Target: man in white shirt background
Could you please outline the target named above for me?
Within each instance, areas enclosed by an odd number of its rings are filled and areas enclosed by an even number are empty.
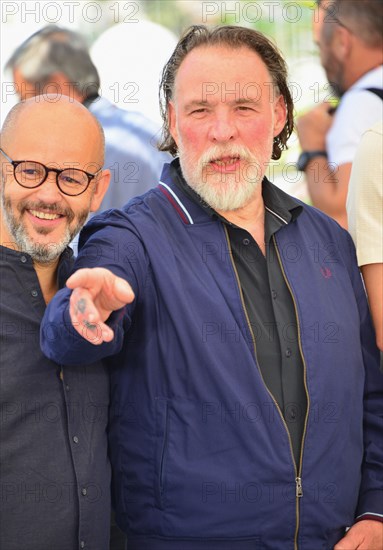
[[[314,25],[314,38],[320,49],[321,62],[336,96],[342,98],[335,112],[328,102],[324,102],[307,113],[298,120],[297,128],[302,152],[298,162],[299,169],[305,172],[310,196],[314,205],[336,219],[342,225],[347,228],[346,201],[348,185],[353,159],[362,134],[383,116],[383,102],[381,98],[383,86],[383,28],[381,24],[383,16],[383,0],[317,0],[319,7]]]

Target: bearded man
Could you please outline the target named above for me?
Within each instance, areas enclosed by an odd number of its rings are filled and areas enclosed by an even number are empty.
[[[270,158],[279,158],[293,127],[293,105],[287,85],[286,65],[276,48],[262,33],[232,25],[213,29],[195,25],[181,39],[163,72],[164,136],[162,147],[179,157],[165,167],[158,187],[128,204],[122,211],[109,212],[93,219],[84,232],[75,273],[47,308],[42,334],[43,351],[63,364],[103,357],[111,370],[112,411],[109,428],[117,523],[127,536],[129,550],[257,550],[310,550],[322,548],[381,548],[382,480],[377,473],[383,452],[379,430],[382,384],[372,326],[350,236],[326,215],[299,202],[272,185],[264,176]],[[61,323],[69,328],[54,341],[46,336]]]

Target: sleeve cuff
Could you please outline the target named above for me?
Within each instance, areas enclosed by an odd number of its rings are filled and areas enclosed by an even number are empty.
[[[356,523],[363,520],[372,520],[377,521],[383,523],[383,515],[371,512],[367,512],[361,515],[356,518],[355,523]]]

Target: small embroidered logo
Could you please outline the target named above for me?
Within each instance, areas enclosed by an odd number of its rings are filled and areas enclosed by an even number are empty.
[[[330,269],[326,267],[326,268],[321,267],[321,272],[324,278],[327,279],[328,279],[332,277],[332,273]]]

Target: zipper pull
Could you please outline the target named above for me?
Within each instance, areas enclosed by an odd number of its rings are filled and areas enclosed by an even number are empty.
[[[296,480],[296,497],[298,498],[303,497],[302,482],[301,478],[299,477],[297,477]]]

